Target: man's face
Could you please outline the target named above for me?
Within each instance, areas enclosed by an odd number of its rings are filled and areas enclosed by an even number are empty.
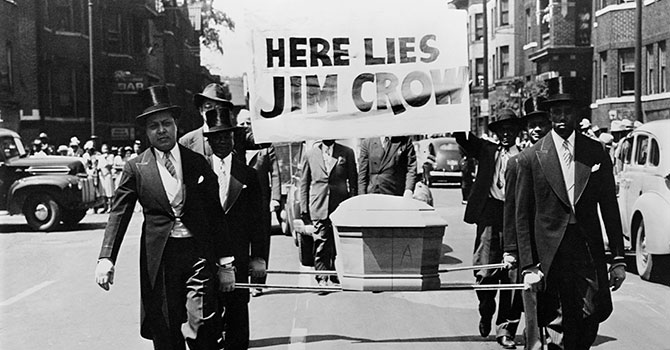
[[[529,118],[527,122],[527,128],[528,134],[530,141],[534,144],[547,134],[551,130],[552,124],[548,117],[540,115],[536,115]]]
[[[175,147],[177,135],[177,127],[175,121],[175,119],[171,113],[167,111],[159,112],[147,117],[146,126],[146,134],[151,145],[162,152],[166,152]]]
[[[577,126],[577,107],[576,109],[570,101],[564,101],[553,104],[549,109],[550,119],[553,130],[564,139],[570,136]]]
[[[223,103],[218,101],[208,100],[206,99],[202,104],[199,109],[201,115],[205,121],[206,123],[206,112],[212,110],[217,109],[224,110],[229,110],[228,106],[227,105]]]
[[[237,117],[237,125],[239,126],[246,127],[250,127],[251,125],[251,115],[248,113],[243,113],[245,114],[240,113]]]
[[[234,145],[234,135],[233,131],[223,131],[212,133],[207,135],[207,139],[214,154],[218,157],[222,159],[226,157],[233,151]]]
[[[505,123],[496,129],[495,133],[497,136],[500,142],[503,147],[508,148],[515,144],[515,140],[519,132],[519,128],[515,125],[507,123]]]

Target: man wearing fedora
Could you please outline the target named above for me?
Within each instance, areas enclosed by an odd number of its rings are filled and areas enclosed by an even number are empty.
[[[217,327],[213,322],[216,309],[216,289],[226,292],[234,289],[233,245],[229,236],[220,233],[221,227],[210,220],[218,214],[210,203],[217,201],[218,188],[216,176],[204,157],[176,144],[177,129],[176,122],[181,108],[170,103],[167,86],[153,86],[140,92],[140,97],[145,108],[135,119],[144,130],[151,146],[137,157],[127,162],[123,170],[106,227],[95,275],[97,284],[108,291],[114,279],[114,266],[137,201],[143,206],[144,219],[140,241],[141,336],[152,340],[155,349],[185,349],[185,342],[191,349],[217,349]]]
[[[515,216],[518,248],[518,262],[526,286],[538,294],[537,317],[540,326],[546,326],[551,343],[548,348],[575,349],[589,349],[595,341],[600,323],[609,317],[613,309],[610,289],[617,290],[626,278],[624,258],[623,238],[611,161],[602,144],[576,131],[580,108],[587,104],[578,98],[585,95],[577,90],[585,84],[576,78],[559,77],[548,80],[548,99],[540,106],[548,111],[553,130],[531,147],[524,150],[518,157]],[[599,206],[613,258],[608,269],[598,212]]]
[[[248,283],[250,274],[253,278],[263,278],[266,273],[266,263],[264,259],[265,246],[268,226],[263,223],[263,212],[269,209],[263,205],[260,185],[256,171],[232,155],[234,147],[234,136],[239,127],[233,125],[228,109],[211,109],[205,113],[207,128],[204,134],[213,153],[208,158],[211,167],[217,175],[219,186],[216,201],[220,213],[214,217],[215,225],[226,226],[226,235],[233,241],[236,272],[235,276],[238,283]],[[224,346],[225,350],[247,349],[249,345],[249,315],[248,311],[249,289],[235,289],[237,290],[219,295],[223,313],[222,321],[224,336]]]
[[[457,142],[469,156],[478,160],[479,168],[466,206],[464,222],[477,225],[473,258],[474,265],[500,263],[503,258],[502,234],[503,230],[503,205],[505,197],[505,170],[509,159],[521,151],[515,142],[521,128],[520,120],[511,109],[501,109],[497,115],[497,120],[489,124],[488,128],[497,135],[498,143],[487,141],[470,134],[467,139],[464,132],[453,133]],[[522,307],[520,299],[513,300],[511,291],[501,291],[496,322],[496,338],[499,344],[505,348],[516,348],[514,339],[520,318]],[[491,330],[491,322],[496,309],[496,290],[490,291],[477,291],[480,319],[478,328],[481,336],[486,338]],[[510,270],[499,270],[484,269],[474,271],[477,284],[497,284],[510,282]]]
[[[232,111],[234,107],[231,101],[232,95],[227,84],[211,83],[205,87],[201,93],[196,94],[193,98],[194,105],[198,110],[203,120],[203,125],[199,128],[192,131],[184,135],[179,139],[179,143],[188,148],[207,157],[212,156],[212,150],[206,139],[204,133],[209,130],[206,120],[206,113],[211,110],[219,110],[226,109],[232,116]]]

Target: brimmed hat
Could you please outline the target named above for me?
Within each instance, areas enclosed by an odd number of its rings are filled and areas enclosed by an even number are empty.
[[[155,85],[140,91],[139,95],[141,102],[144,107],[142,114],[138,115],[136,118],[136,122],[143,122],[149,116],[158,112],[167,111],[171,112],[174,118],[178,118],[181,108],[178,106],[171,104],[167,87],[163,85]]]
[[[540,104],[547,100],[542,96],[534,96],[536,97],[531,97],[527,99],[523,102],[523,108],[524,114],[521,118],[522,122],[527,123],[530,118],[535,117],[544,117],[548,119],[548,113],[540,107]]]
[[[541,109],[548,111],[551,105],[560,102],[572,102],[579,107],[587,106],[588,102],[584,98],[584,96],[588,96],[585,90],[587,84],[584,79],[582,79],[575,77],[557,77],[546,80],[547,88],[547,94],[548,96],[546,100],[540,104]]]
[[[57,152],[66,152],[70,149],[65,145],[59,145],[57,149]]]
[[[216,83],[210,83],[203,89],[202,93],[199,93],[194,96],[193,99],[195,107],[198,108],[202,105],[205,99],[221,102],[228,105],[232,108],[234,106],[232,102],[232,95],[229,88],[228,84],[224,83],[220,84]]]
[[[75,136],[74,136],[70,138],[69,146],[79,146],[80,144],[80,140]]]
[[[505,124],[509,124],[515,126],[520,129],[522,128],[521,124],[521,120],[517,117],[516,113],[510,109],[505,108],[501,110],[497,113],[498,118],[494,121],[488,124],[488,129],[496,133],[496,130]]]
[[[213,109],[206,112],[205,115],[206,122],[209,129],[208,131],[203,131],[203,135],[212,134],[218,132],[229,131],[233,131],[241,128],[232,123],[233,119],[231,115],[229,110],[225,109]]]

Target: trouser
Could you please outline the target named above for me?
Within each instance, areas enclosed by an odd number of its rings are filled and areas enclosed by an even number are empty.
[[[247,289],[237,289],[231,292],[219,293],[220,301],[223,311],[222,319],[223,329],[223,349],[228,350],[244,350],[248,349],[250,332],[249,327],[249,314],[248,309],[249,293]]]
[[[314,223],[315,231],[313,235],[314,239],[314,264],[315,270],[328,270],[332,271],[335,270],[334,264],[336,253],[333,229],[330,219],[315,220]],[[323,280],[328,281],[331,277],[327,275],[317,275],[316,277],[317,281]]]
[[[190,349],[217,349],[216,305],[214,278],[211,267],[200,252],[195,239],[191,238],[169,238],[166,244],[157,280],[164,288],[156,287],[145,305],[146,316],[149,322],[154,349],[159,350],[182,350],[186,348],[185,341]]]
[[[261,257],[265,260],[266,264],[266,268],[269,268],[269,261],[271,238],[271,216],[273,213],[269,211],[264,211],[262,215],[263,224],[266,228],[266,233],[263,238],[264,242],[263,246],[263,250],[261,253]],[[267,279],[267,275],[261,277],[251,277],[251,283],[265,284]],[[266,204],[264,204],[264,208],[269,208],[269,202]]]

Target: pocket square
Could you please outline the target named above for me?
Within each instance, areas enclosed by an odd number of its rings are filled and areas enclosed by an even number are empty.
[[[591,172],[595,172],[599,170],[600,166],[600,163],[597,164],[596,164],[591,168]]]
[[[242,185],[242,189],[247,188],[247,186],[248,185],[244,184]]]
[[[202,176],[201,175],[198,179],[197,183],[199,184],[203,182],[204,181],[204,177]]]

